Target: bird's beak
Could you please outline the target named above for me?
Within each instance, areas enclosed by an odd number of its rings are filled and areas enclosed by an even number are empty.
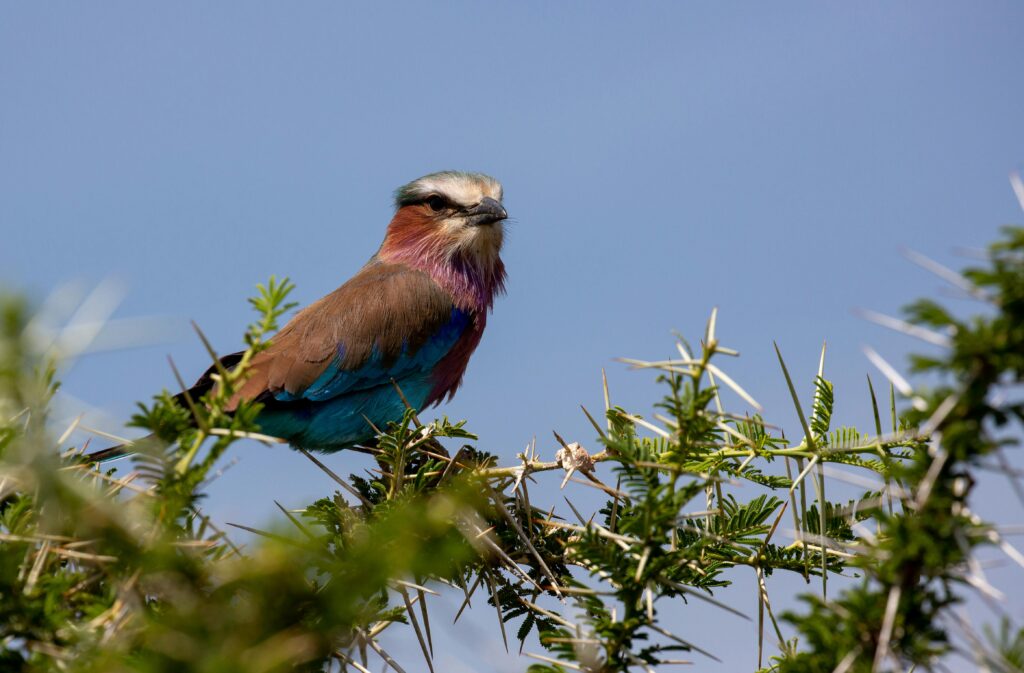
[[[489,197],[484,197],[481,202],[467,211],[466,214],[467,223],[471,226],[479,226],[491,224],[507,219],[507,213],[501,203],[494,199]]]

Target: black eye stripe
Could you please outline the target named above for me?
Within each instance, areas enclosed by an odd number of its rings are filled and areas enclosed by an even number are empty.
[[[427,197],[424,201],[432,211],[439,212],[449,206],[448,201],[442,196],[434,194]]]

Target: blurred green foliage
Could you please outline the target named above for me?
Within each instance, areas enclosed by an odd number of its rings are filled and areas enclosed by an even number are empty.
[[[913,392],[907,412],[899,416],[892,386],[887,410],[880,409],[873,386],[874,433],[833,424],[834,389],[820,368],[809,405],[802,404],[780,352],[779,361],[801,422],[802,438],[795,443],[757,415],[725,411],[717,391],[724,385],[757,407],[720,364],[736,354],[719,342],[713,315],[697,349],[680,339],[678,359],[630,364],[656,372],[666,394],[646,419],[608,403],[602,423],[588,414],[602,449],[594,454],[557,436],[559,457],[546,463],[530,448],[507,467],[471,444],[477,439],[462,425],[443,418],[424,424],[411,409],[366,449],[378,464],[371,476],[343,479],[318,462],[340,489],[262,532],[244,553],[200,509],[202,494],[234,440],[257,436],[257,404],[224,409],[287,309],[290,283],[271,280],[252,301],[258,317],[243,337],[247,349],[236,367],[213,370],[218,383],[200,400],[164,393],[140,408],[132,423],[153,433],[135,445],[133,468],[125,475],[84,460],[47,418],[58,364],[32,339],[29,308],[13,297],[0,300],[0,670],[117,672],[350,670],[432,666],[433,637],[427,604],[431,591],[483,592],[498,616],[495,634],[508,641],[505,624],[512,622],[536,673],[652,671],[685,657],[714,656],[659,616],[665,604],[696,601],[735,612],[713,596],[740,572],[756,576],[759,642],[746,644],[764,666],[764,638],[778,646],[768,671],[866,671],[938,666],[951,647],[952,609],[972,587],[988,590],[973,557],[982,544],[1011,550],[996,530],[968,509],[975,476],[984,461],[1015,442],[1024,406],[1012,393],[1024,369],[1024,230],[1014,229],[990,248],[987,265],[964,272],[962,288],[988,308],[964,320],[933,301],[921,301],[908,308],[908,329],[926,329],[947,346],[940,357],[914,358],[915,368],[936,374],[937,386]],[[1023,633],[1007,622],[971,639],[974,661],[988,670],[1020,671]],[[546,511],[535,506],[537,488],[556,491],[561,484],[598,489],[608,500],[600,512]],[[795,573],[821,589],[804,597],[805,610],[776,616],[766,579],[776,572]],[[416,635],[425,663],[395,661],[378,639],[392,624],[406,624]],[[873,485],[852,501],[829,500],[825,466],[869,475]],[[829,584],[829,577],[852,568],[861,579]],[[451,456],[444,443],[462,444]]]

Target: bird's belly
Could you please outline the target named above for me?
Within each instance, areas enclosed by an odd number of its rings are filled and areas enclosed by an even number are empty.
[[[369,442],[377,436],[372,426],[384,430],[390,422],[402,420],[406,405],[390,382],[376,387],[350,392],[331,399],[318,402],[305,401],[292,403],[270,404],[256,417],[261,432],[284,439],[294,446],[316,451],[331,452]],[[428,376],[403,378],[398,384],[409,404],[419,410],[423,408],[428,395],[434,384]]]

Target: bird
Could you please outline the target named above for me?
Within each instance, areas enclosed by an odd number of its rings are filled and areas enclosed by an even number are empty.
[[[424,175],[394,191],[394,213],[378,250],[355,275],[335,290],[298,312],[251,361],[250,375],[228,402],[227,411],[234,411],[244,399],[262,404],[256,420],[261,433],[283,439],[294,448],[327,453],[373,443],[379,429],[401,419],[408,405],[419,411],[452,398],[461,384],[469,359],[479,344],[496,297],[505,293],[506,271],[500,256],[507,216],[501,183],[486,174],[457,171],[443,171]],[[187,392],[196,400],[216,385],[215,364]],[[131,453],[131,445],[122,445],[88,454],[89,462],[101,462]],[[222,367],[233,368],[241,360],[242,352],[221,357]],[[183,393],[177,398],[184,407]]]

